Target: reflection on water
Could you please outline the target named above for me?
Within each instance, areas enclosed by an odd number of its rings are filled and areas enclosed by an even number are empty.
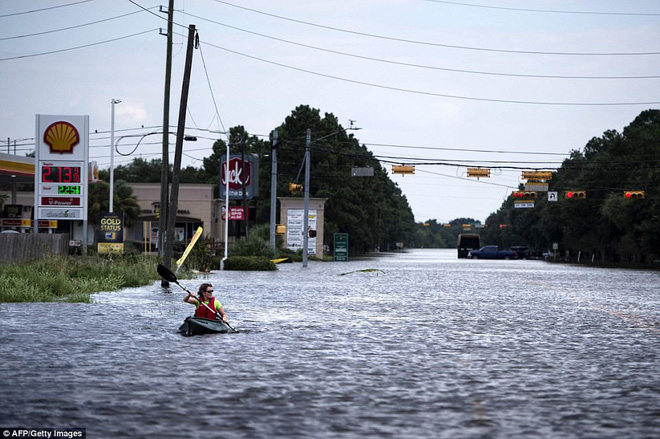
[[[658,437],[660,433],[660,358],[660,276],[657,272],[614,270],[548,264],[541,261],[477,261],[456,259],[454,250],[420,250],[345,263],[282,264],[278,272],[258,273],[217,272],[208,276],[238,333],[182,338],[175,330],[193,307],[182,302],[183,289],[162,290],[158,282],[150,287],[95,295],[93,304],[0,304],[0,426],[87,428],[88,437],[230,437],[234,438],[357,437],[429,438],[486,437]],[[365,268],[379,268],[386,273],[338,274]],[[180,281],[194,291],[202,279]]]

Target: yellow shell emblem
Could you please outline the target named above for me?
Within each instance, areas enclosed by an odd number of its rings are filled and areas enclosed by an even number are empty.
[[[51,153],[59,153],[61,154],[72,153],[74,146],[78,144],[80,140],[79,134],[76,128],[70,123],[63,121],[52,123],[45,131],[44,136],[44,141],[50,148]]]

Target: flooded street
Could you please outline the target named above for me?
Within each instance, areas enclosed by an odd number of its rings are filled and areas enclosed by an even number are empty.
[[[182,301],[185,292],[176,285],[164,292],[159,282],[147,287],[93,295],[94,304],[0,304],[0,427],[57,428],[86,428],[88,438],[276,438],[511,438],[645,438],[660,437],[660,272],[594,268],[552,264],[541,261],[496,261],[456,259],[456,250],[417,250],[345,263],[280,264],[277,272],[216,272],[207,277],[238,333],[183,338],[175,330],[194,308]],[[204,279],[179,281],[193,292]],[[341,273],[373,267],[385,272]]]

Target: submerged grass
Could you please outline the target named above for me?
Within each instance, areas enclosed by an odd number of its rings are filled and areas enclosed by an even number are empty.
[[[115,255],[111,257],[50,257],[28,263],[0,266],[0,302],[45,302],[56,301],[79,302],[90,302],[90,294],[102,291],[112,291],[124,288],[146,285],[159,278],[156,269],[159,260],[155,257],[135,256],[120,256]]]

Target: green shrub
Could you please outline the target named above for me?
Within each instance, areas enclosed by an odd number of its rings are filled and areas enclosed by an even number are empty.
[[[275,249],[268,241],[264,239],[257,233],[251,233],[249,238],[241,238],[234,243],[229,250],[230,256],[261,256],[271,260],[276,257],[277,253]]]
[[[266,257],[248,256],[232,256],[227,259],[224,264],[224,270],[243,271],[272,271],[277,270],[276,265]]]

